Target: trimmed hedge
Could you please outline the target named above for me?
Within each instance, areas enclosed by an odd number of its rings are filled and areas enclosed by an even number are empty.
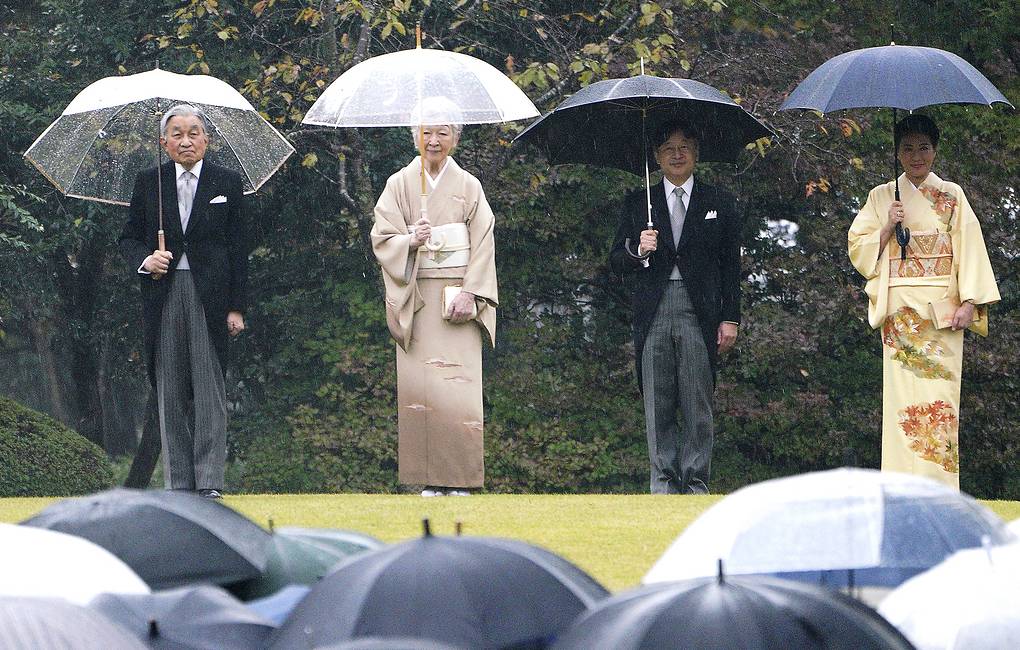
[[[60,496],[91,493],[109,488],[114,483],[111,463],[102,449],[73,430],[48,416],[33,410],[11,399],[0,396],[0,497],[19,496]]]

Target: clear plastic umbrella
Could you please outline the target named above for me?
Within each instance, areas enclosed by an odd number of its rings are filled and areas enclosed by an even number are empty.
[[[206,160],[240,173],[245,193],[252,193],[268,180],[295,150],[230,84],[206,75],[183,75],[157,69],[139,74],[104,78],[83,89],[66,108],[60,117],[43,132],[26,152],[25,157],[64,194],[72,197],[125,205],[129,204],[137,172],[158,164],[159,148],[159,123],[164,111],[179,103],[186,103],[201,109],[208,120],[211,132]]]
[[[728,574],[767,574],[836,586],[892,587],[933,566],[957,550],[981,545],[985,537],[998,544],[1013,539],[1003,520],[968,496],[924,477],[862,469],[836,469],[758,483],[738,490],[708,509],[682,533],[643,578],[644,584],[713,575],[721,558]]]
[[[489,64],[476,58],[456,52],[421,48],[421,27],[416,29],[417,48],[373,57],[354,66],[330,84],[305,115],[303,124],[339,127],[389,127],[398,126],[419,127],[419,150],[424,151],[424,138],[420,126],[440,124],[477,124],[507,122],[539,116],[539,112],[524,92],[505,75]],[[424,164],[420,176],[423,218],[428,216]],[[434,246],[430,240],[425,247],[432,252]]]
[[[370,58],[352,67],[333,82],[310,108],[302,121],[306,124],[339,127],[417,126],[421,124],[421,107],[428,98],[438,97],[448,99],[449,113],[429,111],[428,119],[435,119],[437,123],[479,124],[505,122],[536,117],[539,112],[523,91],[504,74],[486,62],[464,54],[442,50],[423,49],[419,47]]]
[[[909,638],[919,650],[929,650],[954,648],[1011,649],[1020,647],[1020,541],[1009,544],[959,551],[935,567],[905,582],[886,597],[879,608],[879,612]]]
[[[0,523],[0,587],[0,596],[9,596],[61,598],[76,604],[85,605],[93,598],[102,593],[149,594],[149,587],[129,566],[102,547],[90,541],[74,535],[31,527]]]

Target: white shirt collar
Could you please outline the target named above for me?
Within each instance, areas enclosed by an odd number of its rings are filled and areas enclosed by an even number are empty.
[[[693,173],[686,181],[679,186],[684,190],[685,206],[690,197],[694,183]],[[673,191],[676,186],[669,179],[664,176],[663,181],[665,192],[667,199],[672,195]]]
[[[448,155],[438,174],[433,178],[426,168],[425,176],[431,188],[435,189],[447,169],[449,168],[451,159]],[[420,155],[419,160],[420,162]]]
[[[189,171],[198,179],[200,178],[202,166],[204,161],[200,159],[190,170],[186,170],[180,163],[175,162],[176,175],[175,178],[180,181],[181,176],[185,171]]]

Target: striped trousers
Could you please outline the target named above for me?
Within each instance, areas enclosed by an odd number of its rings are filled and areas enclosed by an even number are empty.
[[[224,380],[219,360],[210,338],[203,308],[198,296],[190,271],[176,270],[165,279],[172,283],[161,317],[161,327],[156,353],[157,397],[166,489],[223,489],[226,448],[226,401]]]
[[[708,353],[693,305],[682,280],[670,280],[667,284],[650,327],[642,353],[642,377],[644,408],[650,464],[650,490],[652,494],[691,493],[707,493],[714,432],[712,405],[713,379]]]

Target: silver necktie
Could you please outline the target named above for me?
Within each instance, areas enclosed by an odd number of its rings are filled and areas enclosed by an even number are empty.
[[[686,213],[686,208],[683,202],[684,191],[682,187],[676,187],[673,189],[674,199],[674,204],[671,213],[671,224],[673,235],[674,247],[677,247],[680,240],[684,224]]]
[[[194,197],[195,188],[193,183],[195,176],[189,171],[184,171],[181,176],[178,192],[179,196],[179,207],[182,231],[186,231],[192,208]]]

